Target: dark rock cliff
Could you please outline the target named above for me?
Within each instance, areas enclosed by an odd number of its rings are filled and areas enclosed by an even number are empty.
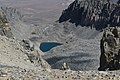
[[[112,27],[104,31],[103,36],[100,43],[101,53],[100,62],[100,66],[98,70],[116,70],[120,69],[120,28],[116,28]]]
[[[64,10],[60,18],[59,19],[60,24],[62,22],[68,21],[72,23],[75,23],[77,27],[79,25],[83,26],[87,26],[93,28],[97,28],[95,29],[100,30],[107,27],[108,26],[112,26],[112,27],[116,26],[120,26],[120,0],[116,3],[113,3],[109,0],[75,0],[74,2],[70,4],[68,8]]]

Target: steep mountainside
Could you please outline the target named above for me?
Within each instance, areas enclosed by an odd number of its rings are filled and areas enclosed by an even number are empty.
[[[88,26],[92,28],[97,28],[95,29],[100,30],[108,26],[120,26],[120,5],[119,1],[116,3],[111,2],[113,1],[107,0],[76,0],[71,4],[70,4],[68,8],[64,10],[60,18],[59,17],[59,21],[60,23],[66,21],[70,21],[68,22],[75,23],[76,25],[87,26]]]
[[[25,79],[37,80],[37,78],[38,78],[44,80],[45,79],[50,79],[50,75],[49,77],[47,77],[47,73],[49,76],[49,72],[47,72],[44,70],[50,69],[49,65],[41,58],[41,54],[42,52],[35,51],[35,50],[33,51],[27,50],[22,46],[20,45],[20,41],[13,39],[8,38],[4,36],[0,36],[0,80],[4,80],[12,78],[12,80],[18,80],[23,79],[27,80]],[[34,73],[35,73],[37,72],[39,76],[37,77],[37,76],[38,75],[34,74]],[[36,75],[36,76],[36,77],[29,77],[31,76],[35,76]],[[32,74],[33,74],[35,75],[29,75]],[[44,71],[42,71],[43,69]]]
[[[21,14],[24,14],[24,21],[27,23],[37,24],[42,23],[51,23],[58,19],[60,17],[62,10],[68,6],[73,0],[0,0],[0,4],[3,5],[10,6],[19,10],[23,13]]]
[[[0,10],[0,35],[9,37],[10,38],[14,37],[13,36],[12,31],[11,33],[11,28],[10,24],[7,19],[5,13]]]
[[[15,38],[20,40],[29,38],[31,33],[33,29],[31,26],[32,25],[28,25],[24,23],[22,19],[23,17],[23,16],[19,11],[14,8],[10,7],[3,6],[0,8],[0,12],[5,16],[3,17],[6,21],[8,21],[3,23],[8,23],[8,27],[9,26],[12,33],[12,34]]]
[[[112,27],[107,29],[106,29],[103,34],[103,36],[100,42],[101,54],[100,61],[100,65],[99,70],[119,70],[120,68],[120,45],[119,47],[120,43],[120,28],[119,27],[117,28]]]

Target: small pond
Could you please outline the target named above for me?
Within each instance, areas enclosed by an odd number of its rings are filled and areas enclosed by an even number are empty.
[[[62,45],[61,43],[53,42],[44,42],[40,44],[40,47],[39,47],[42,52],[46,52],[51,50],[52,48]]]

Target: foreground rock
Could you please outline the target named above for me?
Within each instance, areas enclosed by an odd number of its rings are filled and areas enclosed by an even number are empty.
[[[24,68],[30,68],[31,67],[32,69],[33,66],[30,62],[26,54],[25,53],[24,49],[23,49],[21,45],[20,47],[20,45],[17,41],[4,37],[0,36],[0,64],[3,65],[12,66]]]
[[[108,29],[104,31],[103,36],[101,40],[101,45],[100,43],[101,50],[100,65],[99,71],[100,70],[116,70],[120,69],[120,45],[119,47],[120,43],[120,28],[108,28]]]
[[[0,36],[0,78],[1,80],[5,80],[9,79],[10,80],[21,80],[19,79],[26,80],[58,80],[89,80],[108,80],[106,79],[113,80],[119,80],[120,78],[120,73],[119,71],[109,72],[90,71],[73,71],[69,69],[65,70],[54,69],[50,69],[50,66],[40,57],[41,53],[38,53],[40,52],[33,50],[35,51],[29,51],[31,50],[24,49],[24,47],[19,44],[19,41],[11,39],[8,38],[4,36]]]

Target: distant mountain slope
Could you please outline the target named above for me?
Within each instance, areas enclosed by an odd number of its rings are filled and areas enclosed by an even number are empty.
[[[57,20],[61,14],[62,10],[68,6],[72,1],[73,0],[0,0],[0,4],[1,3],[4,5],[9,6],[15,8],[16,8],[22,12],[22,14],[26,15],[24,17],[24,21],[28,23],[36,24],[43,23],[49,23],[53,22]]]
[[[0,10],[2,11],[0,12],[3,12],[6,18],[7,22],[8,22],[11,29],[11,31],[13,35],[15,38],[20,40],[29,38],[31,33],[33,29],[32,27],[31,29],[31,26],[24,23],[22,19],[23,17],[23,16],[19,11],[14,8],[10,7],[2,6]]]
[[[76,0],[71,4],[70,4],[68,8],[64,10],[60,18],[59,19],[60,24],[62,22],[68,21],[72,23],[73,23],[77,24],[75,25],[88,26],[92,28],[97,28],[95,29],[100,30],[108,26],[120,26],[120,4],[118,3],[114,3],[108,0]]]

